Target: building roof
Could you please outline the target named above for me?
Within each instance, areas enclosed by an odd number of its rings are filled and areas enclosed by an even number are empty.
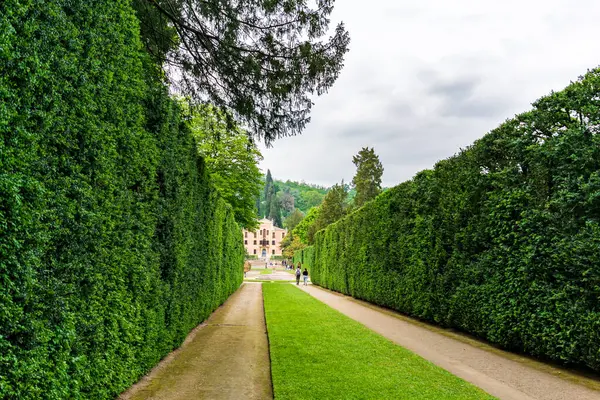
[[[283,231],[287,232],[287,229],[280,228],[274,225],[272,220],[271,220],[267,218],[263,218],[259,220],[259,225],[268,225],[272,226],[274,231]],[[249,232],[253,232],[254,231],[250,231],[244,228],[243,230],[245,230]]]

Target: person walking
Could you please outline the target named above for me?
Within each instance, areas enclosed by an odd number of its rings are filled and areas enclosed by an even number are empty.
[[[297,268],[295,272],[296,280],[296,284],[299,285],[300,279],[300,277],[302,273],[301,269],[301,265],[299,262]]]
[[[305,268],[302,274],[303,276],[303,280],[304,286],[307,286],[308,276],[308,272],[306,268]]]

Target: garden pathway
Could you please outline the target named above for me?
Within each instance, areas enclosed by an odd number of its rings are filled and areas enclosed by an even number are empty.
[[[202,324],[191,333],[180,348],[168,356],[143,379],[118,398],[124,400],[142,400],[233,399],[273,399],[270,370],[270,361],[264,314],[261,284],[244,283],[239,290],[235,293]]]
[[[294,279],[293,271],[286,271],[279,260],[274,262],[266,267],[265,266],[265,262],[260,260],[250,260],[251,270],[246,273],[245,280],[248,281],[286,281],[286,280],[290,281]]]
[[[350,317],[376,332],[493,395],[503,400],[600,400],[600,382],[520,356],[499,350],[477,340],[426,324],[373,305],[311,285],[301,288],[322,302]]]

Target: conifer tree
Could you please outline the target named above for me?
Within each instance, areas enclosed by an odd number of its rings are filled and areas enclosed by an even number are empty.
[[[361,149],[357,155],[353,157],[353,162],[356,166],[357,170],[352,182],[356,190],[356,195],[354,199],[355,206],[359,207],[363,205],[368,201],[376,197],[381,191],[381,186],[383,170],[382,164],[372,148],[365,147]]]
[[[268,217],[270,213],[272,197],[273,193],[273,181],[271,173],[268,168],[265,180],[264,193],[265,205],[263,209],[263,217]]]
[[[261,209],[261,205],[260,196],[257,196],[255,202],[256,200],[256,214],[260,217],[262,216]]]
[[[281,228],[283,226],[282,222],[281,213],[281,209],[279,201],[274,193],[274,189],[272,187],[270,198],[271,199],[269,213],[268,218],[273,221],[274,225]]]
[[[344,56],[348,49],[349,36],[342,22],[338,24],[328,39],[324,37],[330,29],[330,15],[333,10],[334,0],[320,0],[313,2],[290,0],[132,0],[140,22],[140,28],[144,45],[178,90],[198,102],[209,102],[226,109],[256,137],[262,139],[268,144],[277,138],[300,133],[309,121],[313,94],[322,95],[333,85],[343,66]]]

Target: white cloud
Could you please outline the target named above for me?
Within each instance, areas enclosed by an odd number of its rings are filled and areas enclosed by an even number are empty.
[[[311,123],[302,135],[276,141],[271,149],[263,149],[262,169],[270,168],[275,178],[299,180],[326,185],[352,178],[355,170],[351,160],[361,147],[374,146],[384,165],[384,184],[391,187],[411,177],[418,171],[432,166],[436,161],[449,157],[516,113],[526,111],[533,101],[552,90],[560,90],[588,69],[598,66],[600,26],[596,21],[600,15],[600,3],[589,0],[579,0],[576,5],[566,0],[508,0],[492,3],[473,0],[427,0],[415,1],[381,0],[367,3],[359,0],[341,0],[336,3],[333,21],[343,20],[350,32],[352,43],[341,76],[328,94],[315,99]]]

